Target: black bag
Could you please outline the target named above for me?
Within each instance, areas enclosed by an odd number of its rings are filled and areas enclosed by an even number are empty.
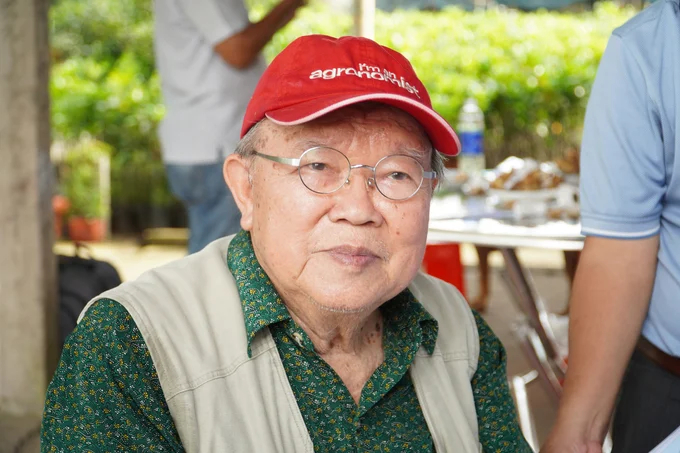
[[[78,317],[85,306],[90,300],[103,292],[119,285],[121,281],[118,271],[108,262],[93,259],[88,248],[82,244],[76,243],[74,256],[57,255],[58,263],[59,313],[60,340],[62,347],[66,338],[76,326]],[[87,251],[87,256],[81,256],[83,250]]]

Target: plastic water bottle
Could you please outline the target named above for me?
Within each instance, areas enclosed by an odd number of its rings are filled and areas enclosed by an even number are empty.
[[[484,115],[475,98],[468,98],[465,102],[459,113],[457,132],[459,138],[461,142],[461,151],[457,158],[459,171],[466,173],[470,177],[478,176],[486,167],[484,154],[483,139],[485,125],[484,120]]]

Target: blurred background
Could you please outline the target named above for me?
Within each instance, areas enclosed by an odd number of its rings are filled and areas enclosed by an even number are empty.
[[[378,9],[375,18],[375,40],[399,51],[409,58],[431,95],[435,109],[454,126],[465,98],[476,97],[486,118],[485,155],[489,169],[511,155],[546,160],[562,155],[567,148],[578,146],[588,92],[610,32],[632,14],[635,8],[604,2],[571,5],[567,11],[539,10],[527,13],[501,5],[472,8],[473,4],[449,5],[441,0],[407,1],[377,1],[390,11]],[[110,217],[110,233],[117,235],[141,234],[148,227],[184,227],[186,220],[181,206],[168,189],[155,129],[164,112],[158,77],[154,68],[152,33],[153,27],[150,0],[62,0],[53,2],[50,14],[52,160],[59,166],[58,192],[68,198],[70,209],[66,216]],[[322,33],[337,36],[353,33],[354,18],[346,1],[331,0],[327,3],[314,0],[266,47],[265,56],[270,60],[293,39],[303,34]],[[87,178],[97,178],[83,162],[84,158],[98,162],[103,155],[109,160],[110,196],[101,197],[106,205],[98,205],[92,187],[98,186]],[[566,0],[520,0],[524,8],[565,6]],[[250,7],[254,19],[268,10],[269,5],[258,2]]]
[[[187,214],[169,191],[155,128],[165,113],[153,56],[152,0],[9,0],[0,3],[0,104],[4,106],[0,123],[0,326],[0,452],[37,451],[36,435],[44,392],[58,357],[55,339],[56,283],[54,253],[72,253],[73,241],[90,241],[92,255],[113,262],[125,280],[185,253]],[[493,168],[510,156],[545,162],[558,160],[579,146],[585,107],[599,61],[612,30],[645,6],[641,1],[629,2],[554,0],[460,0],[377,0],[370,24],[376,40],[406,55],[431,95],[435,109],[455,127],[465,99],[475,98],[484,115],[484,156],[486,168]],[[320,33],[336,36],[356,33],[362,20],[360,0],[312,0],[264,49],[268,61],[300,34]],[[505,264],[492,256],[491,292],[486,317],[508,348],[510,374],[528,367],[510,330],[517,311],[497,275]],[[520,251],[540,287],[551,293],[554,311],[564,310],[570,287],[559,250],[541,252]],[[480,292],[479,259],[473,246],[462,247],[461,258],[468,295]],[[539,388],[530,398],[540,421],[539,440],[545,437],[555,411]],[[251,19],[258,20],[275,2],[249,0]],[[10,69],[21,61],[22,71]]]
[[[375,19],[375,39],[408,57],[430,93],[435,108],[454,126],[463,101],[470,96],[477,98],[486,118],[485,153],[488,167],[493,167],[509,155],[546,160],[562,154],[568,147],[578,145],[588,92],[610,32],[632,14],[635,9],[608,2],[572,5],[574,12],[540,10],[528,13],[501,6],[469,10],[432,1],[401,3],[390,0],[389,11],[378,10]],[[114,234],[139,234],[148,227],[185,227],[186,220],[181,206],[168,189],[155,130],[164,110],[153,57],[151,0],[64,0],[53,2],[50,13],[52,156],[59,169],[59,193],[67,197],[71,207],[67,216],[110,217],[110,231]],[[322,33],[337,36],[352,33],[354,17],[339,0],[328,2],[314,1],[265,48],[268,60],[301,34]],[[101,197],[108,206],[98,205],[88,179],[96,177],[82,161],[88,159],[98,162],[103,155],[110,161],[110,197]],[[269,5],[257,3],[250,8],[254,19],[268,10]],[[543,7],[559,2],[545,0]]]

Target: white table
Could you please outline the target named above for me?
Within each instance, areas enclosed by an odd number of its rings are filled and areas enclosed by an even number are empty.
[[[584,237],[580,233],[580,225],[577,221],[561,220],[552,220],[542,216],[517,219],[511,211],[498,209],[486,197],[475,197],[465,198],[458,194],[442,198],[433,198],[431,206],[428,239],[429,243],[446,242],[464,242],[493,247],[527,247],[558,250],[577,251],[582,249]]]
[[[525,222],[487,218],[479,219],[432,219],[429,224],[428,243],[449,242],[462,242],[498,248],[509,247],[517,248],[526,247],[555,250],[580,251],[583,247],[583,238],[580,234],[580,224],[561,220],[533,219],[536,223],[532,225]]]
[[[580,233],[580,225],[577,221],[551,220],[544,216],[520,219],[514,217],[512,212],[495,208],[485,198],[475,197],[466,199],[459,195],[433,199],[428,234],[428,243],[467,243],[498,248],[504,257],[507,278],[511,292],[526,320],[516,330],[524,350],[534,369],[525,375],[512,377],[510,381],[517,404],[522,428],[526,438],[534,448],[538,448],[525,392],[525,385],[538,375],[556,404],[562,392],[561,380],[566,369],[566,351],[560,351],[544,304],[537,292],[529,272],[523,267],[516,254],[516,247],[527,247],[556,250],[577,251],[582,250],[584,238]]]

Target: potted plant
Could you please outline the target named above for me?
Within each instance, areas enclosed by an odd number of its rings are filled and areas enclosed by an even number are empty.
[[[60,169],[60,181],[62,192],[71,204],[68,211],[68,233],[70,238],[75,241],[98,241],[104,239],[107,233],[109,210],[108,179],[108,162],[110,151],[109,146],[102,142],[89,138],[84,138],[68,149]]]

